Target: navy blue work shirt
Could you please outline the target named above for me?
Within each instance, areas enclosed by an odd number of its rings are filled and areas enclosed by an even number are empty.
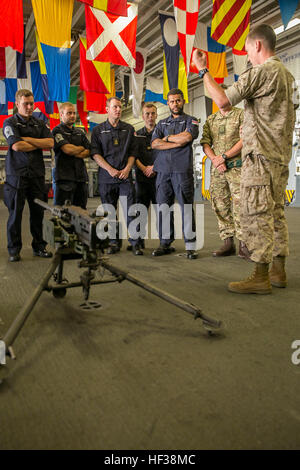
[[[136,132],[137,156],[137,157],[142,164],[146,166],[153,166],[156,154],[156,151],[151,148],[151,142],[153,131],[149,132],[147,131],[146,126]],[[142,182],[149,181],[149,178],[145,176],[143,172],[139,169],[136,164],[136,181]]]
[[[96,154],[102,156],[114,169],[121,170],[125,168],[128,162],[128,158],[132,156],[136,157],[136,146],[133,126],[122,121],[119,121],[116,127],[113,127],[108,120],[96,126],[93,130],[91,140],[91,158]],[[117,183],[121,181],[117,178],[113,178],[104,168],[99,167],[99,182],[108,183]]]
[[[199,131],[199,125],[196,118],[184,113],[175,118],[174,119],[171,114],[168,118],[159,121],[153,133],[151,142],[158,138],[159,139],[169,135],[176,135],[185,131],[189,132],[192,136],[192,141],[187,144],[183,147],[172,148],[167,150],[156,150],[156,158],[154,164],[154,171],[164,173],[181,173],[193,171],[193,155],[192,142],[198,137]]]
[[[55,177],[56,181],[63,180],[69,181],[84,182],[88,181],[88,176],[84,159],[64,153],[61,147],[66,144],[71,144],[77,146],[82,146],[86,149],[91,150],[91,145],[83,129],[74,127],[75,126],[70,127],[63,123],[61,123],[52,130],[55,142],[54,146],[56,167],[55,165]]]
[[[53,137],[50,130],[47,126],[45,122],[32,116],[27,120],[23,118],[18,114],[15,115],[5,120],[3,126],[3,132],[8,144],[8,150],[5,163],[6,179],[7,182],[15,181],[14,187],[17,181],[20,177],[26,177],[30,178],[37,177],[45,177],[45,168],[42,149],[36,149],[29,152],[17,151],[13,150],[12,146],[16,143],[22,140],[22,137],[30,137],[40,139]]]

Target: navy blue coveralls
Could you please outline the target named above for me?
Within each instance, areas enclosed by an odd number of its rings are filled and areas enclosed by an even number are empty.
[[[88,189],[87,185],[88,177],[84,159],[64,153],[61,147],[66,144],[71,144],[77,146],[82,146],[86,149],[90,150],[91,146],[89,141],[86,136],[85,132],[81,128],[70,127],[63,123],[61,123],[52,130],[55,142],[54,146],[56,167],[55,165],[55,178],[56,186],[55,203],[62,206],[66,200],[70,200],[73,205],[86,209],[88,194]]]
[[[150,178],[144,175],[142,171],[136,166],[136,202],[144,205],[149,208],[151,201],[154,205],[156,202],[156,176],[150,177]],[[151,141],[153,132],[148,132],[145,126],[136,132],[137,152],[137,157],[141,163],[145,166],[151,166],[154,164],[155,156],[155,151],[152,150],[151,145]]]
[[[22,140],[22,136],[40,139],[47,138],[53,138],[50,130],[43,121],[32,116],[27,120],[17,114],[5,120],[3,127],[3,133],[8,143],[8,151],[5,164],[6,175],[6,179],[4,187],[4,202],[9,212],[9,216],[7,224],[7,230],[8,250],[10,255],[18,255],[22,247],[21,230],[22,214],[26,198],[28,202],[30,213],[30,230],[33,238],[32,243],[32,247],[34,251],[44,250],[47,243],[43,239],[42,232],[42,228],[44,209],[34,202],[35,197],[47,202],[47,194],[45,186],[45,168],[42,149],[37,149],[29,152],[15,151],[11,148],[14,144]]]
[[[195,250],[195,236],[189,237],[188,234],[195,233],[195,224],[194,211],[191,212],[191,217],[186,216],[186,221],[184,215],[184,207],[187,203],[191,209],[194,201],[193,158],[192,142],[198,137],[199,131],[198,122],[195,118],[184,113],[176,118],[171,115],[167,118],[160,121],[153,132],[152,139],[152,143],[156,138],[161,139],[166,136],[171,135],[176,135],[187,130],[192,136],[192,141],[185,146],[164,150],[156,150],[156,158],[154,164],[154,171],[157,172],[156,185],[156,198],[159,210],[160,205],[165,204],[169,207],[173,205],[176,197],[181,208],[182,216],[182,227],[186,248],[188,250]],[[159,235],[161,246],[168,247],[174,240],[174,221],[173,212],[171,213],[170,222],[170,227],[168,227],[167,234],[163,233],[163,212],[159,211]]]
[[[135,170],[136,176],[135,188],[136,190],[136,203],[144,205],[148,210],[151,203],[156,205],[156,175],[151,177],[146,177],[136,164]],[[146,126],[136,132],[137,153],[137,157],[141,163],[145,166],[151,166],[154,164],[155,156],[155,151],[151,147],[151,142],[153,131],[149,132],[147,131]],[[146,234],[146,226],[142,226],[144,227],[140,227],[141,234],[141,238],[144,238]]]
[[[128,158],[132,156],[136,157],[136,146],[133,126],[122,121],[119,121],[116,127],[113,127],[107,119],[106,121],[96,126],[93,130],[91,140],[91,157],[98,153],[101,156],[115,169],[120,170],[124,169],[128,162]],[[129,209],[135,202],[135,191],[130,171],[129,177],[125,180],[114,178],[104,169],[99,167],[98,173],[99,191],[102,204],[111,204],[116,210],[119,197],[124,195],[127,199],[127,228],[135,217],[128,214]],[[138,239],[129,238],[129,241],[132,246],[138,245]],[[115,245],[121,242],[117,239],[110,239],[110,244]]]

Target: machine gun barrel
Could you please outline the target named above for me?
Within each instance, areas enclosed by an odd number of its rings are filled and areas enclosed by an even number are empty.
[[[52,207],[45,202],[37,198],[36,199],[35,197],[34,202],[41,206],[45,209],[50,210],[52,213],[53,211],[53,209],[57,206]]]
[[[51,206],[45,202],[35,197],[34,202],[45,209],[50,211],[55,216],[63,218],[63,215],[68,213],[65,207],[66,206]]]
[[[80,208],[82,207],[72,205],[70,204],[66,204],[62,206],[57,205],[53,206],[51,206],[45,202],[35,197],[34,202],[39,205],[45,209],[50,211],[54,214],[69,214],[70,216],[74,215],[83,217],[87,220],[90,221],[95,220],[89,214],[87,210]]]

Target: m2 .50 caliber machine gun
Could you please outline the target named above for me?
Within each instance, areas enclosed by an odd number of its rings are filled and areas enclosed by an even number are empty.
[[[66,295],[67,289],[82,286],[85,301],[80,305],[84,309],[95,308],[100,305],[96,302],[88,302],[91,285],[113,282],[121,282],[126,280],[142,288],[168,302],[193,315],[195,319],[200,318],[204,327],[210,334],[220,329],[221,325],[220,321],[210,318],[203,314],[200,308],[190,303],[184,301],[152,285],[109,263],[104,255],[104,250],[108,245],[108,238],[104,240],[97,238],[97,224],[104,221],[104,217],[91,216],[87,211],[73,205],[51,206],[38,199],[34,199],[36,203],[52,213],[52,217],[43,221],[43,235],[48,244],[55,248],[55,253],[47,270],[31,296],[20,311],[3,337],[0,341],[0,381],[7,373],[6,357],[16,359],[12,346],[43,291],[52,292],[54,297],[62,298]],[[63,267],[65,261],[79,259],[79,268],[88,268],[81,274],[79,282],[69,282],[63,278]],[[107,280],[101,279],[95,279],[95,271],[101,267],[108,271],[112,274],[112,278]],[[52,275],[54,280],[54,284],[48,284]]]

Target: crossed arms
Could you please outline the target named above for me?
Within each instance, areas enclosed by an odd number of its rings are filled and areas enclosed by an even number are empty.
[[[48,149],[46,150],[53,148],[54,144],[54,139],[52,138],[43,138],[39,139],[30,137],[21,137],[22,140],[17,142],[12,145],[12,149],[15,151],[28,152],[30,152],[37,149]]]
[[[83,158],[81,159],[87,158],[90,154],[90,150],[85,148],[84,146],[78,146],[71,144],[68,143],[61,146],[62,151],[66,154],[73,156],[77,158]]]
[[[193,140],[192,134],[188,131],[184,131],[180,133],[179,134],[166,136],[161,139],[159,138],[155,139],[152,143],[152,147],[153,149],[162,150],[166,150],[174,148],[183,147],[189,143]]]

